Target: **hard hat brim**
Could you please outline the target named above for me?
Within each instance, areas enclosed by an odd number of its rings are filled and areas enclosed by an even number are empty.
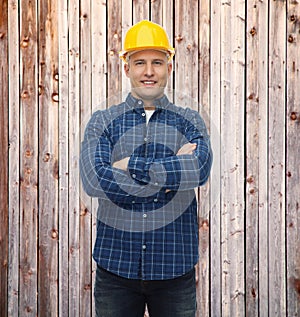
[[[119,52],[119,56],[126,64],[128,61],[128,57],[137,52],[147,50],[154,50],[166,53],[167,56],[168,54],[168,61],[170,62],[175,54],[175,50],[173,48],[165,49],[167,48],[151,47],[145,47],[141,48],[121,51]]]

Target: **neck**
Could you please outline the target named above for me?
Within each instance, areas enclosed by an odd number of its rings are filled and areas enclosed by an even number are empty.
[[[144,104],[144,109],[147,110],[155,110],[156,108],[153,104],[147,105],[145,102]]]

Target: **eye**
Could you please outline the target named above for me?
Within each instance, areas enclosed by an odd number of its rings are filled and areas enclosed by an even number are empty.
[[[163,62],[160,60],[156,60],[152,63],[157,66],[163,65]]]
[[[144,65],[144,61],[138,60],[137,62],[136,60],[134,64],[137,66],[139,66]]]

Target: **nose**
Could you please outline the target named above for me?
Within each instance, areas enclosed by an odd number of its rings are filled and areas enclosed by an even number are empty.
[[[153,66],[151,62],[150,62],[146,64],[145,70],[145,74],[148,78],[149,77],[153,76]]]

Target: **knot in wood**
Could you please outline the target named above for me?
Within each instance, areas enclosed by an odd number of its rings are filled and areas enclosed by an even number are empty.
[[[44,87],[41,85],[39,85],[38,88],[38,94],[41,95],[42,95],[44,91]]]
[[[53,93],[52,96],[52,101],[54,102],[58,102],[59,100],[59,94],[57,93]]]
[[[33,155],[31,150],[29,149],[28,148],[25,152],[25,157],[29,158],[30,157]]]
[[[295,112],[291,112],[290,119],[294,121],[295,120],[297,119],[297,113]]]
[[[49,162],[50,158],[51,158],[51,154],[49,153],[45,153],[43,160],[45,162]]]
[[[28,98],[29,96],[29,92],[26,90],[24,90],[21,94],[21,98],[24,99]]]
[[[24,37],[24,38],[21,42],[20,46],[22,47],[20,48],[27,48],[29,44],[29,37],[27,36],[28,37]]]
[[[57,239],[58,235],[58,231],[56,229],[52,229],[51,235],[52,239]]]
[[[254,181],[254,177],[253,176],[249,176],[247,179],[248,184],[249,183],[253,183]]]
[[[250,194],[253,194],[257,191],[253,188],[251,188],[249,191]]]
[[[289,43],[293,43],[295,39],[294,38],[292,35],[289,35],[288,40]]]
[[[257,34],[257,31],[255,27],[252,27],[251,31],[250,29],[250,34],[253,36]]]
[[[175,38],[176,41],[180,43],[183,39],[183,36],[179,35],[178,34]]]

